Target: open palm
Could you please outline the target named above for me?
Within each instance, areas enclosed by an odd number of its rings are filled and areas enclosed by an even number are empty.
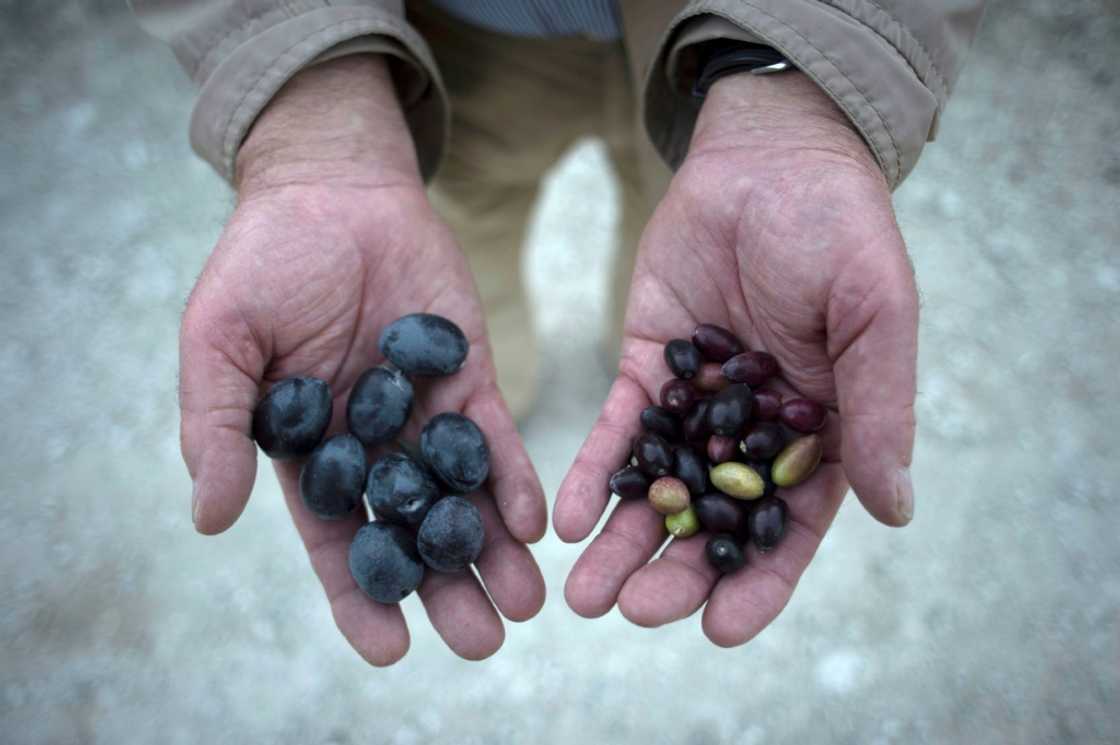
[[[448,230],[435,216],[419,186],[343,187],[293,186],[262,192],[242,201],[217,245],[188,303],[181,334],[182,450],[194,483],[194,520],[201,533],[217,533],[231,526],[243,509],[255,480],[256,448],[249,435],[252,409],[271,383],[293,375],[312,375],[328,381],[334,398],[331,433],[345,429],[345,405],[352,385],[363,371],[383,361],[377,347],[380,330],[397,318],[411,312],[433,312],[454,320],[470,338],[471,350],[463,369],[448,378],[416,380],[416,405],[402,438],[415,442],[423,422],[442,410],[460,412],[477,422],[491,443],[492,467],[487,492],[470,495],[483,516],[487,542],[476,566],[485,590],[473,573],[428,573],[418,592],[434,627],[455,652],[471,660],[486,657],[502,645],[504,630],[496,609],[511,620],[526,620],[539,610],[544,600],[544,582],[525,544],[539,539],[547,528],[543,492],[497,386],[483,317],[470,273]],[[363,595],[346,567],[349,543],[366,515],[357,513],[345,521],[320,521],[305,508],[298,494],[298,463],[277,463],[277,472],[294,521],[326,593],[339,629],[363,657],[375,665],[391,664],[406,653],[410,638],[399,606],[380,605]]]
[[[595,618],[617,605],[627,618],[642,626],[657,626],[689,616],[706,604],[702,626],[710,639],[723,647],[741,644],[753,637],[782,610],[839,508],[849,481],[868,510],[886,524],[905,524],[910,515],[908,471],[914,428],[917,301],[911,271],[893,216],[885,183],[867,152],[854,159],[830,148],[740,147],[721,137],[706,142],[699,136],[642,237],[626,318],[620,370],[599,418],[560,489],[554,514],[554,527],[563,540],[580,541],[590,533],[610,500],[606,480],[627,461],[641,409],[657,401],[661,385],[671,376],[661,356],[666,341],[687,337],[698,323],[713,323],[731,329],[748,347],[774,353],[782,367],[784,382],[776,386],[787,397],[795,393],[830,405],[824,463],[813,479],[780,493],[790,506],[790,524],[784,543],[767,555],[751,549],[746,569],[723,577],[704,560],[705,534],[673,541],[651,562],[667,538],[662,517],[643,501],[620,502],[573,568],[566,584],[567,603],[579,614]]]

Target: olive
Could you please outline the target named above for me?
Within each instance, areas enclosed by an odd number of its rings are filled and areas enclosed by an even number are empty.
[[[371,522],[359,529],[350,546],[348,557],[349,571],[360,589],[375,601],[385,604],[397,603],[418,587],[423,579],[425,570],[413,535],[403,527],[387,523]]]
[[[664,521],[667,531],[676,538],[681,539],[687,538],[696,534],[700,529],[700,525],[695,512],[691,507],[688,507],[677,513],[666,516]]]
[[[723,375],[730,381],[736,383],[745,383],[752,386],[758,386],[779,374],[779,367],[776,358],[771,354],[760,351],[749,351],[738,354],[724,362],[722,369]]]
[[[640,435],[636,438],[633,447],[633,455],[637,461],[637,467],[645,474],[653,478],[658,478],[669,474],[673,466],[673,452],[666,440],[659,435],[647,432]]]
[[[480,557],[484,542],[484,528],[479,510],[470,501],[458,496],[448,496],[436,502],[428,512],[418,530],[416,542],[419,554],[427,566],[439,572],[457,572],[465,569]]]
[[[763,497],[773,496],[777,488],[772,478],[772,469],[770,461],[747,461],[747,465],[757,472],[764,484]]]
[[[780,411],[780,417],[783,424],[798,432],[807,434],[819,431],[825,424],[827,411],[825,407],[819,403],[808,399],[798,398],[785,401],[782,405]]]
[[[690,496],[686,485],[680,479],[670,476],[665,476],[654,481],[650,486],[648,494],[648,499],[656,511],[664,515],[671,515],[681,512],[690,505]]]
[[[402,372],[385,367],[375,367],[364,372],[353,385],[347,405],[347,420],[350,431],[368,447],[390,441],[397,437],[407,422],[413,403],[413,386]]]
[[[300,471],[299,490],[303,502],[310,512],[323,519],[340,519],[350,514],[360,502],[366,479],[366,458],[365,451],[360,441],[350,434],[340,434],[328,438],[313,451]]]
[[[708,468],[703,458],[690,448],[686,446],[678,446],[674,452],[674,467],[673,474],[685,483],[691,495],[700,495],[708,491]]]
[[[690,341],[682,339],[674,339],[666,344],[664,350],[664,356],[667,366],[677,378],[690,379],[696,375],[702,363],[700,352]]]
[[[720,435],[713,435],[708,439],[707,446],[707,454],[710,461],[714,464],[718,464],[734,460],[738,451],[738,444],[737,438]]]
[[[752,500],[763,496],[765,489],[765,483],[759,473],[745,464],[736,462],[725,462],[714,467],[710,472],[710,479],[713,486],[724,494],[741,499]]]
[[[722,573],[727,574],[734,572],[746,564],[746,557],[731,535],[723,534],[712,535],[706,544],[705,549],[706,557],[710,565]]]
[[[459,413],[444,412],[434,417],[425,425],[420,436],[420,450],[424,461],[440,481],[454,492],[465,494],[476,490],[484,484],[489,475],[489,449],[484,435],[475,423]]]
[[[670,441],[676,441],[681,439],[681,423],[669,410],[659,406],[649,406],[640,413],[640,423],[645,430],[658,434]]]
[[[755,398],[755,418],[765,421],[771,421],[778,418],[780,409],[782,404],[782,398],[779,393],[771,389],[761,388],[753,391]]]
[[[789,443],[772,462],[771,471],[774,483],[780,487],[792,487],[806,480],[817,469],[823,453],[823,442],[818,434],[810,434],[798,438]]]
[[[713,362],[722,363],[743,351],[743,346],[731,332],[721,327],[710,324],[699,324],[693,332],[692,337],[692,342],[706,359]]]
[[[748,517],[750,539],[761,552],[766,552],[777,546],[784,537],[788,520],[788,507],[785,501],[780,498],[772,496],[759,500],[752,508]]]
[[[759,460],[770,460],[784,447],[784,437],[781,427],[772,422],[756,422],[751,427],[740,444],[740,449],[748,459]]]
[[[332,412],[332,399],[329,385],[323,380],[312,377],[294,377],[282,380],[272,386],[263,399],[257,404],[252,416],[252,436],[264,452],[273,459],[286,460],[309,455],[322,441],[329,424]]]
[[[366,483],[366,494],[370,508],[380,520],[413,528],[419,526],[429,509],[441,496],[439,487],[434,478],[423,465],[405,453],[396,452],[384,455],[372,464]]]
[[[729,385],[729,382],[723,375],[721,367],[718,363],[710,362],[704,362],[695,376],[692,380],[693,385],[699,390],[704,392],[713,393],[720,391]]]
[[[706,441],[711,432],[708,422],[708,413],[711,403],[711,399],[700,399],[693,408],[682,420],[682,434],[685,441],[690,443]]]
[[[633,466],[627,466],[613,474],[609,480],[609,490],[623,499],[629,499],[646,498],[651,480],[640,470]]]
[[[716,492],[704,495],[692,501],[692,506],[702,527],[710,533],[715,534],[719,533],[736,534],[740,532],[746,516],[746,512],[741,501]]]
[[[414,313],[398,319],[384,329],[379,340],[379,349],[384,356],[407,375],[416,376],[440,376],[452,374],[461,368],[469,352],[469,343],[464,333],[455,323],[441,316],[425,313]]]
[[[675,378],[667,381],[662,387],[660,393],[660,401],[662,406],[669,411],[680,416],[684,416],[692,409],[697,397],[695,390],[688,382],[680,379]]]
[[[707,415],[708,423],[712,433],[729,436],[736,436],[740,434],[749,422],[754,404],[754,399],[750,387],[744,384],[736,384],[730,386],[717,394],[713,397]]]

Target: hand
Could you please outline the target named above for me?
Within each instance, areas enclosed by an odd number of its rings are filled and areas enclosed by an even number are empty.
[[[824,464],[810,481],[781,493],[790,506],[790,524],[784,543],[765,556],[751,548],[747,568],[722,578],[704,559],[705,534],[672,542],[655,561],[647,563],[667,537],[661,519],[645,502],[621,502],[571,571],[565,590],[568,603],[581,616],[599,617],[617,602],[623,615],[641,626],[657,626],[689,616],[706,603],[702,629],[714,643],[728,647],[749,641],[782,610],[838,510],[849,481],[868,512],[891,526],[909,522],[913,508],[909,471],[913,440],[918,304],[911,268],[893,216],[888,187],[866,146],[827,97],[799,73],[770,77],[737,74],[714,85],[702,110],[687,157],[642,237],[626,318],[620,370],[602,412],[560,490],[554,512],[555,531],[566,541],[581,541],[592,530],[609,500],[607,478],[626,462],[642,408],[657,400],[660,387],[670,376],[662,357],[663,345],[672,338],[687,337],[700,321],[730,328],[749,348],[765,350],[779,358],[786,384],[777,386],[784,396],[801,395],[830,405]]]
[[[381,329],[405,313],[424,311],[445,315],[462,327],[472,346],[463,369],[447,378],[416,382],[416,405],[403,437],[415,442],[422,423],[441,410],[463,412],[485,431],[492,450],[491,494],[471,495],[485,522],[486,546],[476,566],[487,591],[471,572],[445,574],[429,571],[418,593],[436,630],[458,655],[479,660],[498,650],[505,636],[495,606],[509,620],[528,620],[542,607],[545,589],[539,570],[525,544],[539,540],[547,527],[543,492],[498,389],[483,317],[469,270],[449,231],[433,213],[420,182],[411,141],[380,57],[348,57],[308,69],[292,80],[259,119],[238,157],[239,202],[189,299],[181,334],[182,453],[194,483],[193,516],[197,530],[208,535],[226,530],[242,512],[254,482],[257,450],[249,435],[252,411],[268,384],[293,375],[312,375],[328,381],[335,399],[331,433],[345,429],[345,404],[352,384],[363,371],[382,361],[377,345]],[[352,537],[367,516],[361,511],[343,522],[319,521],[304,507],[298,493],[298,464],[277,462],[277,472],[291,514],[330,602],[336,624],[355,649],[373,665],[389,665],[405,655],[410,639],[400,607],[381,605],[364,596],[348,573],[347,554]]]

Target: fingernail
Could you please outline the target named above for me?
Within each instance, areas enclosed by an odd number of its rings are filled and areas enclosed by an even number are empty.
[[[914,499],[912,482],[909,468],[902,468],[897,472],[896,481],[897,513],[905,523],[909,523],[913,519],[914,505]]]
[[[192,482],[192,496],[191,500],[192,518],[192,522],[197,526],[199,511],[198,488],[197,482]]]

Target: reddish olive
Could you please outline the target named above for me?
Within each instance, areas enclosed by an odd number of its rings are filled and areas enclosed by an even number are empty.
[[[783,403],[780,410],[780,417],[783,424],[800,433],[809,434],[820,430],[825,424],[827,411],[825,407],[819,403],[808,399],[798,398],[789,400]]]
[[[771,354],[760,351],[748,351],[737,355],[724,362],[722,369],[723,375],[730,381],[736,383],[745,383],[752,386],[758,386],[779,374],[779,368],[776,358]]]
[[[699,324],[692,334],[692,342],[706,360],[722,363],[743,351],[743,344],[728,330],[712,324]]]
[[[675,378],[667,381],[662,387],[660,394],[660,400],[662,407],[675,414],[683,416],[693,408],[697,395],[694,389],[687,381]]]
[[[714,464],[718,464],[734,460],[738,451],[738,440],[734,437],[719,435],[713,435],[708,439],[707,446],[707,454],[710,461]]]
[[[755,418],[764,421],[771,421],[778,418],[783,399],[779,393],[771,389],[762,388],[753,391],[755,398]]]

